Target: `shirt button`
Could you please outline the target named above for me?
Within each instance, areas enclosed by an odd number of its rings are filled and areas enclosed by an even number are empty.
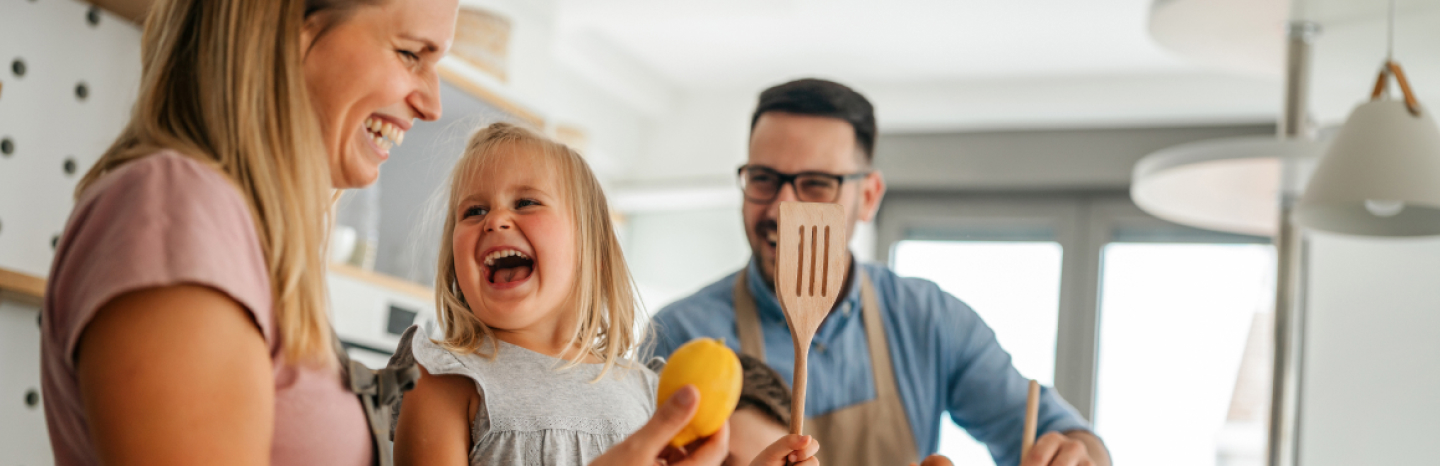
[[[851,309],[852,308],[851,303],[847,302],[842,304],[842,314],[847,317],[850,315]]]

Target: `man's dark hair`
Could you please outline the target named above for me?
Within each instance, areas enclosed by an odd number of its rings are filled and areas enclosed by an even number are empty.
[[[840,119],[850,124],[854,130],[855,140],[867,163],[872,161],[877,129],[872,105],[864,96],[841,84],[826,80],[807,78],[784,83],[767,89],[760,94],[759,101],[752,117],[752,133],[762,114],[773,111]]]

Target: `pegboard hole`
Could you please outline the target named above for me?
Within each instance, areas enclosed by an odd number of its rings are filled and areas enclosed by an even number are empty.
[[[92,6],[87,10],[86,17],[86,21],[90,26],[95,27],[99,25],[101,18],[99,7]]]
[[[63,163],[63,170],[66,175],[74,175],[77,169],[77,165],[73,157],[67,157]]]
[[[6,137],[7,138],[0,139],[0,153],[7,157],[13,154],[14,150],[14,142],[10,138]]]
[[[40,395],[38,391],[33,388],[26,390],[24,399],[26,406],[31,409],[34,409],[38,407],[40,400]]]
[[[19,77],[23,77],[26,73],[27,69],[25,61],[21,58],[15,58],[11,64],[11,69],[14,76]]]
[[[81,82],[76,84],[74,92],[78,100],[83,101],[87,99],[89,94],[88,84]]]

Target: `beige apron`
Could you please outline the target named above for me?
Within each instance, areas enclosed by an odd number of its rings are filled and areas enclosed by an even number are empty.
[[[897,389],[886,335],[880,313],[880,307],[872,285],[861,267],[857,265],[851,269],[858,274],[862,304],[862,316],[867,339],[876,394],[875,399],[845,407],[820,416],[806,419],[803,427],[806,434],[814,436],[822,445],[817,457],[824,466],[904,466],[918,461],[913,434]],[[747,287],[747,270],[742,270],[737,277],[733,290],[738,337],[742,352],[765,361],[764,340],[754,300]],[[813,385],[826,381],[813,379],[809,382]]]

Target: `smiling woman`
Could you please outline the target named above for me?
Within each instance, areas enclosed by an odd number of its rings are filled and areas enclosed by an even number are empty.
[[[76,204],[56,252],[43,318],[42,357],[46,415],[57,464],[370,464],[389,455],[376,455],[360,400],[342,384],[325,305],[324,250],[334,189],[370,185],[391,144],[399,142],[412,120],[439,117],[437,62],[450,44],[458,0],[162,0],[151,6],[142,40],[143,82],[128,126],[78,185]]]
[[[304,68],[305,80],[323,131],[333,183],[338,188],[355,188],[372,184],[378,176],[378,166],[387,159],[393,146],[401,144],[414,119],[435,120],[441,116],[438,75],[434,67],[451,44],[458,5],[456,0],[325,0],[312,2],[311,7],[330,7],[308,17],[302,43],[307,53]]]

